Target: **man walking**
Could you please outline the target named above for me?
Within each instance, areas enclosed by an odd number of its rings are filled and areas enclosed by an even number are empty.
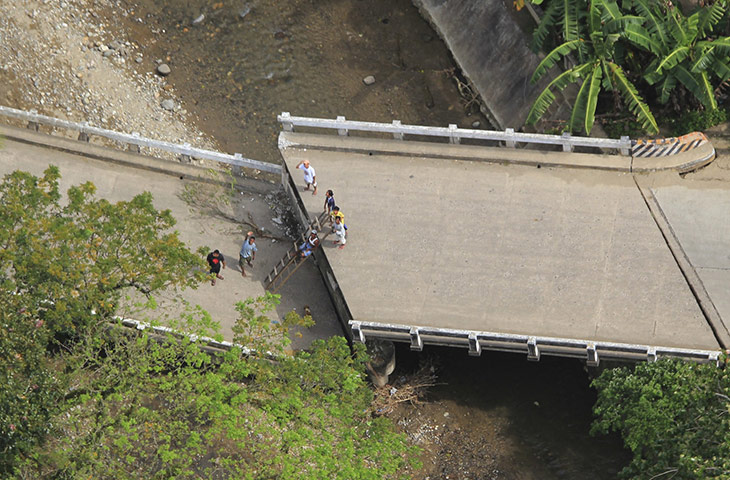
[[[297,164],[296,168],[304,171],[304,178],[306,185],[305,190],[309,190],[310,185],[313,186],[313,191],[312,195],[316,195],[317,191],[316,173],[314,168],[310,164],[309,160],[302,160]]]
[[[225,269],[225,260],[222,254],[217,249],[210,253],[207,257],[207,261],[210,266],[210,273],[215,275],[211,283],[214,287],[216,283],[216,279],[224,279],[224,277],[220,275],[221,268]]]
[[[241,269],[242,276],[246,278],[246,274],[244,268],[244,262],[248,264],[251,268],[253,267],[252,262],[255,258],[255,254],[257,250],[257,247],[255,243],[255,238],[252,231],[249,231],[246,238],[243,243],[241,249],[239,253],[239,265]]]

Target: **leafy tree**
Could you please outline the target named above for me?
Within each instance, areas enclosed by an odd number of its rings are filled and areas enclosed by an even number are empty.
[[[94,187],[91,183],[69,188],[67,204],[62,204],[58,184],[60,176],[57,168],[49,167],[41,178],[19,171],[6,175],[0,187],[0,316],[3,328],[0,337],[0,374],[4,387],[0,393],[0,451],[9,454],[30,448],[48,429],[47,420],[56,407],[63,378],[52,370],[53,360],[46,355],[46,349],[66,348],[94,325],[105,324],[113,314],[126,289],[133,288],[147,294],[172,286],[196,286],[202,276],[193,272],[203,264],[202,259],[188,250],[171,229],[175,222],[169,211],[156,211],[149,193],[138,195],[128,202],[113,203],[93,197]],[[10,467],[0,459],[0,472]]]
[[[659,478],[701,479],[730,477],[730,370],[676,360],[662,360],[654,363],[605,370],[592,384],[598,391],[598,398],[594,411],[597,417],[592,428],[592,432],[605,433],[611,430],[621,432],[626,445],[633,453],[632,462],[622,472],[622,477],[640,479]]]
[[[0,310],[0,382],[0,477],[5,478],[405,478],[409,455],[414,452],[386,419],[370,416],[372,393],[364,378],[364,350],[351,351],[343,337],[315,343],[310,351],[284,356],[289,327],[311,325],[311,318],[289,314],[281,321],[272,321],[269,317],[279,298],[271,294],[239,303],[236,337],[252,346],[217,352],[188,336],[157,334],[114,326],[113,317],[130,288],[149,296],[149,306],[154,305],[154,293],[161,288],[195,286],[204,277],[201,257],[188,250],[171,229],[175,222],[167,211],[157,212],[148,193],[114,204],[94,198],[91,183],[69,189],[65,205],[60,201],[58,169],[50,167],[40,179],[22,171],[6,176],[0,187]],[[192,309],[170,323],[180,330],[213,337],[217,326],[205,311]]]
[[[621,99],[628,107],[645,130],[654,133],[658,132],[657,124],[649,108],[634,85],[628,78],[622,67],[616,61],[616,45],[621,36],[620,31],[628,25],[638,21],[636,17],[622,14],[615,2],[600,0],[590,0],[587,21],[578,24],[578,33],[574,39],[566,41],[552,50],[538,65],[531,79],[533,84],[561,59],[573,54],[577,56],[578,61],[576,65],[555,77],[536,99],[528,115],[527,124],[534,124],[542,117],[555,99],[552,89],[561,91],[571,83],[580,83],[568,125],[569,131],[583,131],[589,135],[595,120],[595,114],[599,95],[602,90],[613,91],[616,100]]]

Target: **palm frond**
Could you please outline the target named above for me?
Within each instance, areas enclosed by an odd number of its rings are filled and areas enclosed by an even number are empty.
[[[717,1],[710,6],[700,9],[693,15],[697,15],[698,19],[698,32],[701,37],[705,37],[713,32],[714,28],[723,17],[725,10],[725,6],[723,1]]]
[[[678,65],[673,71],[679,81],[702,103],[704,107],[711,110],[717,108],[717,104],[714,95],[714,90],[710,82],[706,72],[693,73],[688,70],[682,65]]]
[[[562,73],[551,81],[535,100],[528,114],[526,124],[534,124],[540,119],[555,100],[555,96],[552,92],[553,87],[557,91],[562,91],[568,85],[577,80],[590,65],[588,64],[583,64],[572,68]]]
[[[656,41],[649,33],[649,32],[640,25],[631,23],[627,25],[624,30],[624,37],[635,45],[657,55],[660,53],[660,46]]]
[[[575,0],[562,0],[563,8],[563,16],[562,35],[565,42],[573,41],[579,39],[579,17],[580,13],[577,4],[580,3]]]
[[[577,49],[582,40],[576,40],[564,43],[558,46],[546,55],[544,59],[537,66],[531,78],[531,83],[535,83],[544,75],[546,71],[553,67],[560,59],[576,49]]]
[[[599,94],[601,89],[602,70],[603,69],[597,66],[593,71],[589,80],[584,81],[584,83],[590,83],[588,96],[587,100],[586,111],[584,118],[584,131],[589,135],[595,120],[595,113]]]
[[[689,47],[685,46],[682,46],[675,49],[663,58],[657,66],[655,72],[661,73],[661,69],[670,69],[685,59],[689,55],[690,51]]]
[[[662,17],[663,16],[660,11],[655,11],[656,4],[650,0],[631,0],[632,4],[638,12],[646,21],[646,28],[651,35],[657,39],[658,43],[666,48],[668,44],[668,35]]]
[[[690,71],[693,73],[697,73],[701,71],[707,70],[716,59],[715,56],[715,51],[714,46],[706,49],[701,50],[700,54],[690,66]]]
[[[696,47],[698,49],[714,48],[716,51],[726,55],[730,55],[730,37],[721,37],[714,40],[708,41],[703,41],[697,42]]]
[[[550,2],[541,19],[539,24],[534,31],[531,46],[533,51],[537,52],[543,49],[545,45],[545,42],[551,32],[556,27],[559,17],[559,8],[562,4],[559,2]]]
[[[675,89],[677,80],[675,76],[670,73],[665,76],[664,80],[661,85],[659,90],[660,96],[660,102],[665,105],[668,102],[671,92]]]
[[[712,65],[711,68],[714,73],[715,73],[722,83],[730,79],[730,67],[727,62],[717,59]]]
[[[628,79],[620,66],[612,62],[608,62],[608,68],[613,78],[614,84],[621,94],[624,101],[637,120],[647,132],[654,134],[658,132],[658,127],[655,119],[648,106],[638,92],[636,88]]]

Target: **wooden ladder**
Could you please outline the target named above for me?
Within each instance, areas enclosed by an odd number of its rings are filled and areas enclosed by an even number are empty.
[[[275,294],[288,280],[312,255],[301,257],[299,250],[299,244],[295,241],[279,262],[274,267],[270,274],[266,277],[265,288]],[[313,229],[317,230],[320,241],[320,245],[331,231],[330,227],[324,228],[323,224],[328,215],[325,211],[311,222],[306,231],[301,234],[301,242],[306,242]]]

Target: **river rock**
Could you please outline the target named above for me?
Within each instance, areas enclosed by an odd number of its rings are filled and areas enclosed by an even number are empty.
[[[192,25],[198,25],[204,21],[205,17],[205,15],[204,14],[200,14],[199,16],[192,21]]]
[[[375,83],[375,77],[371,75],[369,75],[363,78],[363,83],[368,86],[369,86]]]
[[[477,120],[472,123],[472,127],[475,128],[479,128],[481,124],[480,121]]]
[[[169,99],[165,99],[160,104],[162,108],[169,111],[173,111],[175,108],[175,104],[173,100]]]
[[[162,76],[166,76],[170,74],[171,73],[171,69],[170,68],[167,64],[163,63],[157,66],[157,73],[161,75]]]
[[[102,57],[109,57],[114,54],[114,51],[110,49],[106,49],[108,50],[103,51],[102,55],[104,56]]]
[[[241,19],[245,18],[250,12],[251,11],[251,7],[247,5],[240,10],[238,14]]]
[[[135,58],[135,62],[139,64],[143,62],[143,58],[140,56],[139,56]]]

